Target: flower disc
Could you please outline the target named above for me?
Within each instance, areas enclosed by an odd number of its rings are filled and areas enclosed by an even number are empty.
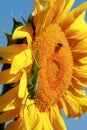
[[[38,47],[40,52],[39,63],[41,68],[39,72],[38,86],[38,90],[36,98],[36,105],[39,109],[40,111],[44,111],[48,109],[53,105],[58,102],[58,100],[69,86],[70,84],[72,74],[72,70],[73,62],[71,51],[67,41],[64,34],[61,30],[57,24],[56,24],[48,26],[48,27],[41,33],[36,37],[34,42],[33,43],[33,49],[34,53]]]

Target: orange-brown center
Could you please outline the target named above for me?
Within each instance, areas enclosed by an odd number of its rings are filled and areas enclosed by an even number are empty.
[[[72,55],[70,50],[69,45],[64,34],[58,26],[59,25],[55,24],[47,27],[40,35],[36,37],[34,42],[33,43],[32,47],[34,52],[39,48],[40,53],[39,62],[41,68],[39,72],[38,79],[38,90],[36,98],[36,105],[39,109],[40,111],[44,111],[48,110],[51,106],[58,102],[59,99],[63,94],[69,86],[71,81],[72,72],[73,62]]]

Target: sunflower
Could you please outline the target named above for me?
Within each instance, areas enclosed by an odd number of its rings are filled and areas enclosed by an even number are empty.
[[[85,112],[87,112],[87,98],[86,93],[83,86],[87,86],[87,43],[86,45],[87,39],[87,25],[84,19],[85,13],[86,8],[87,10],[87,1],[75,9],[71,10],[74,0],[66,0],[68,1],[60,0],[54,0],[56,1],[48,0],[36,0],[34,4],[35,8],[27,21],[23,19],[26,25],[24,27],[23,25],[18,27],[13,31],[12,38],[14,40],[26,38],[26,43],[21,43],[23,44],[17,45],[13,44],[9,46],[4,48],[0,48],[0,55],[2,58],[1,63],[8,63],[12,66],[7,70],[0,72],[0,83],[5,84],[10,83],[14,83],[11,90],[10,90],[0,97],[0,123],[6,122],[9,120],[14,119],[11,123],[10,122],[4,130],[11,130],[9,129],[18,130],[52,130],[53,127],[56,130],[67,130],[61,114],[61,109],[63,109],[67,118],[79,118]],[[20,46],[20,50],[16,48]],[[15,49],[9,49],[13,47]]]

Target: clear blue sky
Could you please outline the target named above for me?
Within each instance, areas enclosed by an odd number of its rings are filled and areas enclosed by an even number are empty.
[[[6,38],[2,32],[2,29],[6,30],[9,34],[11,31],[13,23],[12,21],[11,14],[13,14],[16,19],[20,21],[21,21],[20,14],[22,14],[26,20],[28,16],[29,15],[33,8],[32,3],[33,5],[34,0],[9,0],[5,1],[7,0],[2,0],[0,4],[0,46],[2,46],[6,45]],[[64,114],[63,112],[63,116],[67,126],[67,130],[87,130],[87,113],[84,114],[79,120],[71,119],[66,119],[65,115]],[[75,7],[85,1],[87,1],[87,0],[76,0],[75,5],[74,3],[74,7]],[[87,14],[86,16],[86,21],[87,19]]]

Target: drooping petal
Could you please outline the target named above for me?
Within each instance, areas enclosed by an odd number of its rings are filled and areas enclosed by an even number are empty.
[[[10,45],[6,47],[0,47],[0,57],[1,57],[8,60],[12,60],[15,55],[21,52],[25,49],[27,48],[27,44],[23,44],[19,45],[17,44],[14,44]]]
[[[30,49],[27,49],[22,52],[14,56],[14,57],[13,61],[11,65],[11,69],[10,73],[12,74],[16,74],[22,69],[29,66],[32,62],[32,57]]]
[[[17,109],[7,111],[2,113],[1,115],[0,113],[0,123],[3,123],[13,119],[14,118],[18,116],[19,112],[19,108],[15,108]]]
[[[17,92],[18,94],[18,87],[15,87],[13,88],[0,97],[0,112],[12,110],[18,107],[19,105],[20,107],[21,99],[16,98],[18,97]]]
[[[55,106],[52,106],[50,112],[49,113],[49,117],[53,126],[54,129],[57,130],[66,130],[66,126],[65,125],[61,114],[59,109],[57,105],[53,105]]]
[[[21,26],[15,29],[14,33],[13,31],[12,39],[19,39],[27,37],[26,38],[29,46],[31,46],[32,38],[33,33],[33,29],[29,26],[28,25],[26,26]]]
[[[6,69],[8,70],[1,71],[0,74],[0,84],[5,84],[12,83],[16,82],[21,78],[22,72],[19,72],[19,73],[15,75],[16,74],[10,74],[10,69]]]

